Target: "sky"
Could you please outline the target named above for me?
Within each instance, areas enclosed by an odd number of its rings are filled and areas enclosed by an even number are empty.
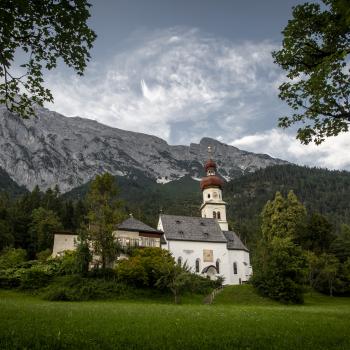
[[[290,113],[288,106],[278,99],[278,87],[285,79],[285,73],[273,63],[271,52],[281,46],[282,36],[281,32],[291,17],[292,7],[305,1],[279,0],[119,0],[96,0],[92,3],[90,25],[98,35],[84,77],[79,77],[71,70],[62,66],[46,75],[47,86],[52,90],[55,100],[54,104],[47,107],[68,116],[79,116],[96,120],[113,127],[155,135],[164,139],[171,144],[188,144],[199,141],[203,137],[210,137],[245,150],[267,154],[299,164],[337,169],[350,169],[349,133],[330,139],[320,146],[300,144],[295,138],[295,129],[285,130],[277,128],[278,117]]]

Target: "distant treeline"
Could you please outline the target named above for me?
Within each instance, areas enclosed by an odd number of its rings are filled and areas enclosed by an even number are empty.
[[[310,214],[317,213],[324,215],[331,224],[333,233],[338,233],[342,224],[350,224],[350,173],[345,171],[331,171],[322,169],[302,167],[295,165],[279,165],[260,170],[233,180],[226,184],[224,190],[224,198],[228,203],[228,216],[231,225],[248,245],[253,247],[260,231],[260,213],[267,200],[272,199],[278,190],[284,195],[292,189]],[[39,248],[52,248],[52,236],[44,238],[37,237],[36,231],[44,232],[47,228],[57,225],[57,229],[76,231],[79,227],[86,214],[86,204],[84,199],[90,183],[88,183],[62,195],[58,187],[42,192],[36,187],[33,191],[29,192],[15,184],[8,176],[0,173],[0,188],[5,189],[0,196],[0,249],[8,245],[25,248],[31,254],[35,254]],[[132,212],[137,218],[154,227],[157,225],[159,211],[170,214],[196,216],[200,215],[199,208],[202,198],[198,182],[187,176],[175,181],[162,185],[146,177],[141,172],[129,177],[116,177],[119,190],[119,196],[123,202],[123,209],[126,214]],[[47,218],[46,223],[40,222],[43,218]]]

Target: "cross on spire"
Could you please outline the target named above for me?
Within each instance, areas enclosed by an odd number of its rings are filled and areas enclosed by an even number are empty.
[[[208,146],[208,159],[212,159],[212,147],[210,146]]]

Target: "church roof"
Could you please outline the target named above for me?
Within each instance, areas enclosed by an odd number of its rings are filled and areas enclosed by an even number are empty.
[[[118,225],[118,229],[120,230],[131,231],[154,233],[162,234],[162,232],[155,229],[132,217],[130,217],[122,222],[122,223]]]
[[[161,214],[160,217],[162,223],[165,236],[166,240],[194,241],[213,242],[227,243],[227,241],[218,223],[215,219],[209,218],[193,217],[183,216],[167,215]]]
[[[235,232],[231,231],[223,231],[223,233],[225,237],[227,240],[227,249],[230,250],[244,250],[248,252],[249,251],[248,249],[242,242]]]

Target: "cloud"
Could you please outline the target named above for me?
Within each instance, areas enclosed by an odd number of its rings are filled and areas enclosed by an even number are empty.
[[[350,145],[350,139],[349,135],[345,133],[335,137],[328,138],[325,142],[318,146],[313,144],[303,145],[291,135],[281,130],[275,129],[267,131],[244,136],[231,142],[231,145],[254,152],[272,154],[276,157],[287,159],[292,162],[297,164],[322,167],[332,169],[343,169],[350,170],[350,157],[349,153]]]
[[[131,40],[127,49],[111,58],[107,65],[100,65],[96,62],[90,67],[83,78],[74,78],[57,75],[49,75],[47,80],[55,98],[54,109],[68,116],[78,115],[94,119],[109,125],[130,130],[152,133],[162,137],[173,143],[187,143],[198,140],[205,135],[225,138],[235,132],[237,125],[248,130],[254,126],[254,120],[262,117],[261,110],[269,114],[273,108],[266,100],[276,99],[275,80],[280,76],[273,64],[270,53],[275,47],[269,42],[254,43],[250,42],[236,43],[206,35],[195,29],[181,28],[173,28],[166,30],[145,34]],[[178,129],[186,124],[186,129]]]
[[[48,107],[68,116],[79,116],[94,119],[100,122],[114,127],[156,135],[173,144],[187,144],[198,141],[205,135],[239,147],[257,152],[262,152],[294,162],[336,168],[349,167],[349,156],[342,151],[342,146],[349,146],[345,137],[327,142],[327,147],[301,146],[291,135],[275,129],[278,117],[287,112],[287,107],[278,100],[278,87],[285,78],[283,74],[273,62],[270,52],[278,47],[270,41],[254,42],[235,42],[211,36],[196,29],[178,27],[154,32],[137,32],[127,40],[124,51],[117,53],[105,62],[94,62],[90,65],[84,77],[74,77],[56,74],[49,74],[46,80],[54,95],[55,105]]]

